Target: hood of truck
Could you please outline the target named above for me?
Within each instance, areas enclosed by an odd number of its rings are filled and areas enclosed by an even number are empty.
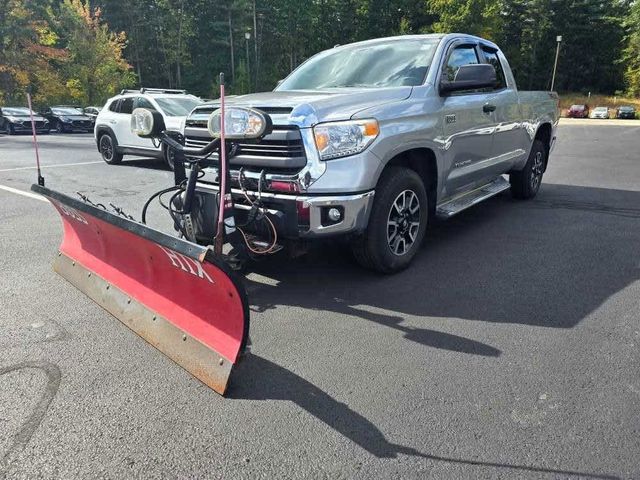
[[[411,95],[412,87],[394,87],[392,88],[348,88],[325,90],[303,91],[278,91],[258,93],[231,97],[227,98],[226,105],[233,105],[256,108],[264,111],[271,116],[275,125],[292,124],[302,128],[310,127],[318,123],[333,121],[345,120],[356,117],[358,113],[372,107],[387,103],[402,101]],[[202,113],[211,111],[219,106],[219,101],[197,107],[194,113]]]

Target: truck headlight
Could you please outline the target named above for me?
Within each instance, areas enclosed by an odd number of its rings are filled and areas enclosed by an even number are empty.
[[[373,119],[365,119],[363,120],[358,120],[324,123],[316,125],[313,129],[316,146],[322,160],[327,160],[351,155],[359,153],[366,149],[379,134],[379,126],[377,120]]]

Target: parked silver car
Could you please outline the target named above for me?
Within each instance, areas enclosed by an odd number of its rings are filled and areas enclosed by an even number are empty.
[[[608,119],[609,117],[609,108],[605,106],[599,106],[592,110],[590,117],[596,119]]]

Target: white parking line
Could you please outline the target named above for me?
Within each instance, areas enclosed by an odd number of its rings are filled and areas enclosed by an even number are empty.
[[[40,195],[30,192],[17,189],[4,185],[0,185],[0,190],[2,190],[19,195],[45,202],[49,202],[46,198]]]
[[[92,164],[105,163],[102,161],[93,161],[89,162],[85,162],[69,163],[63,164],[45,165],[41,165],[41,168],[50,168],[63,167],[81,165],[88,165]],[[27,167],[19,167],[4,169],[0,169],[0,172],[4,172],[22,170],[36,169],[36,166],[29,166]]]

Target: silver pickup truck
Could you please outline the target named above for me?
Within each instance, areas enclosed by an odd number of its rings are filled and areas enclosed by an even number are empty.
[[[274,131],[256,143],[241,143],[231,163],[234,201],[241,212],[248,195],[253,200],[259,195],[277,229],[278,237],[292,243],[331,236],[346,236],[359,264],[387,274],[407,267],[420,247],[430,218],[451,216],[509,188],[515,198],[527,199],[536,196],[554,144],[559,113],[557,96],[550,92],[518,92],[508,61],[496,45],[478,37],[459,34],[442,35],[416,35],[377,39],[336,47],[313,56],[280,82],[275,91],[228,98],[228,104],[258,108],[272,117]],[[198,106],[186,120],[183,134],[186,148],[199,148],[211,140],[207,127],[208,115],[220,106],[215,102]],[[199,193],[217,193],[217,172],[211,168],[198,183]]]

